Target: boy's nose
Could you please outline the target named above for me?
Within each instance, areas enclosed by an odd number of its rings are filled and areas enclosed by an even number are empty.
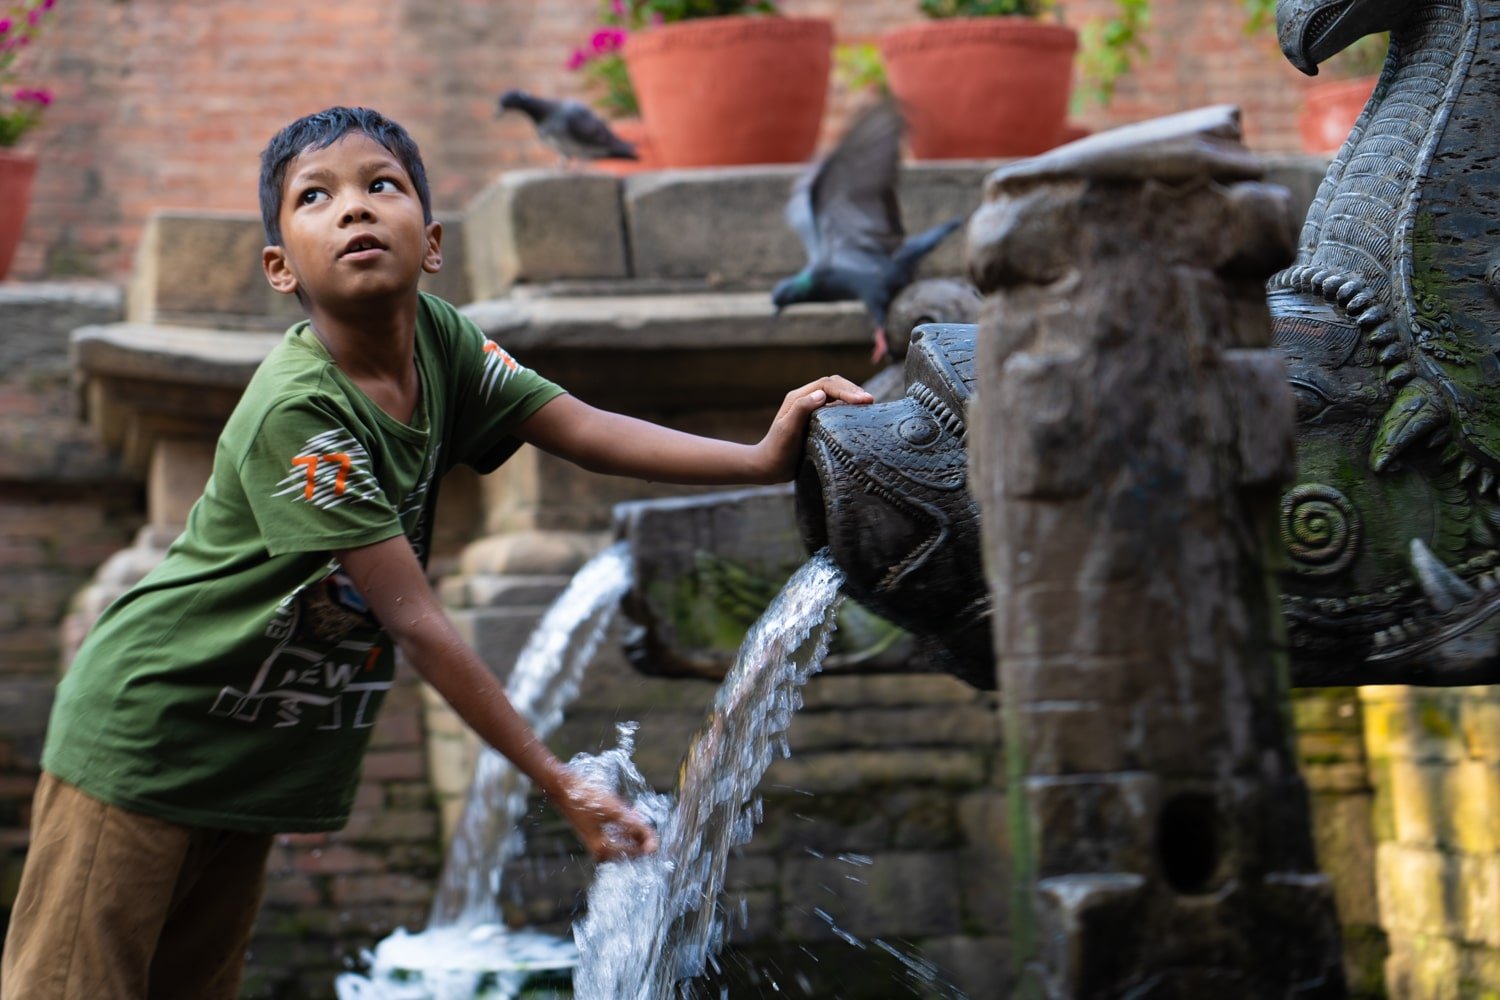
[[[366,200],[358,196],[354,196],[345,201],[341,218],[342,223],[346,225],[358,222],[371,221],[374,216],[372,208]]]

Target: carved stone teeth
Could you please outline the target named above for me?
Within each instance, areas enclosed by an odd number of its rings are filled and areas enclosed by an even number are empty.
[[[1386,373],[1386,381],[1393,386],[1405,385],[1415,374],[1415,370],[1408,362],[1402,362]]]
[[[1382,630],[1374,634],[1372,638],[1373,645],[1378,648],[1389,645],[1394,640],[1389,630]]]
[[[1444,613],[1456,606],[1474,598],[1478,594],[1473,588],[1437,558],[1420,538],[1412,538],[1409,548],[1411,565],[1419,583],[1432,608],[1439,613]]]
[[[1379,355],[1381,363],[1389,365],[1406,357],[1406,353],[1405,346],[1398,342],[1386,345]]]
[[[1343,275],[1333,274],[1320,283],[1321,290],[1325,298],[1331,300],[1336,300],[1340,289],[1345,285],[1347,279]]]
[[[1347,280],[1340,284],[1336,290],[1335,297],[1339,305],[1346,305],[1357,294],[1363,289],[1363,282],[1361,278],[1355,277]]]
[[[1324,285],[1332,275],[1332,272],[1325,269],[1321,269],[1314,272],[1311,277],[1310,283],[1312,289],[1321,291]]]
[[[1377,301],[1375,294],[1366,288],[1360,291],[1345,303],[1346,309],[1352,314],[1359,314]]]
[[[1396,340],[1398,336],[1398,331],[1395,324],[1387,322],[1379,326],[1371,333],[1369,338],[1371,343],[1376,346],[1382,346]]]
[[[1477,582],[1481,590],[1488,592],[1500,587],[1500,572],[1492,570],[1481,575],[1477,578]]]
[[[1383,304],[1377,303],[1360,312],[1356,321],[1363,327],[1367,329],[1385,323],[1389,318],[1389,312]]]
[[[1460,481],[1466,481],[1474,475],[1478,468],[1477,464],[1470,457],[1465,457],[1460,465],[1459,474]]]

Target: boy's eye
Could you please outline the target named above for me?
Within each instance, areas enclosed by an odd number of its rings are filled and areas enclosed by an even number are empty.
[[[298,198],[298,204],[305,205],[312,204],[327,197],[327,193],[321,189],[309,189],[301,193]]]
[[[380,178],[373,181],[370,186],[370,192],[375,193],[386,191],[396,191],[400,189],[394,180],[387,178]]]

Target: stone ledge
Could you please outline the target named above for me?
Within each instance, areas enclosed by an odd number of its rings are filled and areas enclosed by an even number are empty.
[[[766,291],[724,293],[512,298],[473,303],[461,309],[483,330],[513,351],[608,348],[612,350],[655,351],[667,348],[701,350],[751,347],[764,349],[819,345],[857,346],[867,351],[871,341],[871,324],[859,302],[798,306],[776,316]]]
[[[105,377],[149,379],[172,383],[243,388],[260,362],[283,335],[276,333],[253,333],[142,323],[121,323],[81,327],[72,333],[73,364],[86,378]]]
[[[806,369],[821,374],[837,371],[859,381],[868,375],[869,321],[857,302],[800,307],[775,317],[765,292],[696,295],[524,297],[471,304],[463,309],[484,331],[544,373],[599,405],[612,406],[633,402],[628,393],[639,390],[684,406],[708,397],[722,406],[740,405],[747,399],[774,406],[785,392],[807,378],[789,376],[784,354],[806,354]],[[284,334],[129,322],[80,327],[72,333],[71,350],[88,421],[109,449],[124,452],[128,467],[143,473],[158,438],[168,436],[212,442],[258,365]],[[647,386],[619,366],[645,364],[677,374],[683,384]]]

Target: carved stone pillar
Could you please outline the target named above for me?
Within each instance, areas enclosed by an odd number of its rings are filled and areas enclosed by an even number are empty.
[[[1214,107],[1107,133],[994,173],[970,232],[970,268],[987,299],[979,330],[977,393],[971,412],[971,485],[980,502],[1010,774],[1017,895],[1014,919],[1020,997],[1334,997],[1344,995],[1338,927],[1329,882],[1316,870],[1305,789],[1297,772],[1285,708],[1286,661],[1276,588],[1266,562],[1279,486],[1293,471],[1293,405],[1279,358],[1264,349],[1270,335],[1261,282],[1291,254],[1293,226],[1285,190],[1260,183],[1261,166],[1239,142],[1238,113]]]

